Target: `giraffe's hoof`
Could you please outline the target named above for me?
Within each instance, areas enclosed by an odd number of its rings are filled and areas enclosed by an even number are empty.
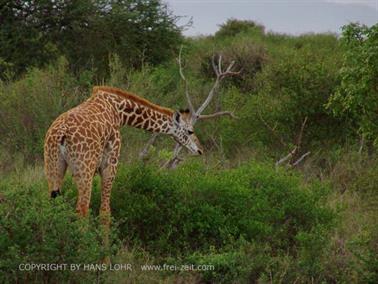
[[[51,198],[55,198],[60,195],[60,190],[58,189],[59,190],[52,191],[51,194]]]

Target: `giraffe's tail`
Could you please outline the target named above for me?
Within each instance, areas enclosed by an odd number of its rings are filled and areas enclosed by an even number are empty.
[[[66,132],[64,127],[54,127],[54,124],[48,131],[45,140],[44,150],[45,172],[48,183],[50,196],[54,198],[60,194],[64,176],[65,172],[67,168],[67,163],[66,159],[67,155],[66,144]]]

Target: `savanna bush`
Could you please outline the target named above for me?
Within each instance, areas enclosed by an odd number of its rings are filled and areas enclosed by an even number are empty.
[[[62,57],[57,63],[44,69],[31,69],[22,79],[12,82],[0,82],[0,131],[2,138],[0,143],[3,148],[11,153],[20,153],[24,155],[29,162],[41,158],[42,154],[44,137],[48,127],[57,116],[79,102],[83,99],[82,91],[78,82],[67,70],[67,61]]]
[[[256,23],[256,22],[248,20],[228,19],[224,24],[220,25],[220,29],[215,33],[215,37],[232,37],[240,33],[255,30],[261,33],[264,33],[265,28],[261,25]]]
[[[378,95],[377,81],[378,73],[378,52],[377,48],[378,42],[378,23],[369,27],[354,23],[352,23],[343,27],[341,41],[343,48],[343,62],[339,74],[341,82],[330,98],[328,106],[336,116],[345,118],[354,122],[359,133],[372,142],[377,144],[377,138],[378,130],[376,122],[377,118],[376,110],[378,106],[377,94]]]
[[[268,63],[264,65],[261,71],[256,74],[255,85],[255,92],[245,96],[243,104],[237,112],[242,119],[228,122],[224,129],[229,145],[240,145],[240,141],[255,147],[261,143],[274,151],[285,152],[292,148],[292,144],[296,143],[303,121],[307,116],[307,123],[303,132],[302,147],[309,149],[314,146],[327,145],[331,143],[344,141],[350,131],[350,125],[345,120],[334,118],[325,106],[338,84],[338,69],[341,63],[339,53],[331,53],[331,42],[321,49],[315,50],[310,44],[303,44],[308,40],[300,39],[301,47],[297,48],[284,45],[280,52],[269,50],[270,58]],[[236,133],[240,130],[240,135]],[[227,150],[228,145],[224,145]]]
[[[0,190],[3,200],[0,204],[0,283],[31,283],[71,281],[81,281],[85,283],[93,282],[96,278],[96,274],[86,271],[78,271],[73,275],[70,269],[53,271],[35,270],[22,270],[21,264],[67,264],[100,263],[103,252],[100,234],[97,223],[92,219],[79,219],[72,204],[61,198],[52,200],[48,197],[46,184],[40,180],[27,183],[24,179],[20,180],[7,178],[0,183]]]
[[[239,74],[228,78],[226,81],[226,85],[231,85],[238,88],[243,92],[247,93],[255,90],[255,78],[257,73],[261,71],[265,63],[267,63],[269,57],[266,49],[263,43],[257,42],[248,34],[244,34],[232,38],[232,40],[227,39],[223,41],[216,43],[215,62],[218,62],[219,56],[222,56],[222,66],[224,70],[232,61],[235,61],[232,71],[240,72]],[[214,55],[211,53],[207,52],[201,60],[201,68],[200,72],[210,79],[214,78],[215,75],[212,64],[212,59]]]
[[[305,252],[303,258],[310,274],[316,271],[315,264],[322,253],[321,244],[326,243],[326,237],[332,227],[335,215],[331,209],[323,204],[328,191],[324,185],[316,184],[309,186],[302,185],[301,178],[274,171],[270,166],[252,163],[233,170],[217,172],[205,169],[199,164],[189,163],[174,171],[158,170],[149,166],[121,167],[113,187],[112,196],[113,217],[118,221],[120,238],[127,240],[129,244],[139,246],[159,257],[178,256],[182,258],[189,257],[194,254],[206,255],[213,250],[217,262],[222,262],[225,270],[232,274],[226,276],[235,279],[232,273],[241,274],[231,270],[238,266],[239,261],[227,263],[223,258],[233,258],[232,246],[239,242],[245,242],[257,246],[268,247],[271,255],[287,253],[294,258],[301,252]],[[266,267],[257,263],[254,272],[259,276]],[[190,257],[200,263],[202,258]],[[100,205],[95,201],[95,208]],[[316,253],[312,249],[316,245]],[[216,280],[219,275],[214,275]],[[262,258],[267,255],[261,254]]]
[[[246,282],[263,278],[271,271],[279,275],[279,271],[284,270],[287,258],[294,268],[292,273],[299,272],[309,278],[320,271],[320,261],[335,219],[335,213],[324,204],[329,191],[327,186],[317,183],[305,185],[300,177],[293,174],[276,171],[269,165],[252,163],[230,170],[209,170],[197,163],[189,162],[176,170],[170,171],[142,165],[124,166],[120,168],[112,190],[112,206],[113,224],[117,229],[117,239],[113,239],[115,243],[122,241],[125,245],[138,251],[147,251],[156,261],[173,262],[177,264],[214,264],[215,270],[201,272],[202,280],[213,282]],[[52,200],[48,196],[45,182],[33,174],[29,183],[25,179],[7,178],[0,185],[0,189],[5,200],[0,205],[0,252],[3,257],[0,264],[4,281],[37,281],[44,279],[51,281],[69,281],[72,276],[69,271],[47,272],[23,272],[18,270],[19,263],[97,263],[103,254],[98,224],[91,217],[87,220],[78,219],[75,212],[76,190],[71,178],[67,176],[63,188],[63,196]],[[97,216],[100,202],[100,182],[96,177],[92,197],[93,216]],[[89,282],[94,275],[82,272],[74,276]],[[286,279],[293,280],[292,275]]]

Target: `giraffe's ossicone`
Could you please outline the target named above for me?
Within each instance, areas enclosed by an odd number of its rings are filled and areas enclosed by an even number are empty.
[[[197,138],[194,134],[191,122],[191,114],[187,111],[177,112],[167,108],[161,107],[135,95],[116,88],[100,86],[102,87],[94,87],[91,97],[81,104],[59,116],[52,124],[48,130],[46,135],[44,147],[45,173],[47,178],[50,197],[59,195],[67,167],[71,170],[73,177],[78,189],[77,212],[83,216],[87,215],[91,196],[93,178],[96,172],[100,174],[102,182],[100,215],[110,216],[110,194],[113,180],[115,176],[120,153],[121,141],[120,128],[125,125],[143,129],[150,131],[168,134],[194,154],[202,154],[203,150]]]

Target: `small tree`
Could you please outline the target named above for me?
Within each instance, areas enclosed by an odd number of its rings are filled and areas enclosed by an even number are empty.
[[[263,35],[265,27],[253,21],[249,20],[240,20],[231,18],[227,20],[224,24],[220,25],[220,28],[215,34],[216,37],[225,37],[234,36],[242,32],[247,32],[245,31],[253,30],[257,31]]]
[[[377,145],[378,139],[378,79],[378,23],[370,27],[363,25],[353,23],[343,27],[343,31],[341,40],[345,49],[343,67],[340,72],[341,83],[334,94],[330,98],[328,106],[336,116],[344,116],[357,124],[358,130],[362,137],[372,141]]]

